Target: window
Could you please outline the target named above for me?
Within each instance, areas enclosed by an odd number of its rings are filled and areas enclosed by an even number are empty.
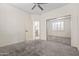
[[[52,29],[55,31],[59,31],[64,30],[64,21],[55,21],[53,22],[52,23]]]

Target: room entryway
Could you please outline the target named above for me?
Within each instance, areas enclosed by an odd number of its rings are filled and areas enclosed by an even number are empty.
[[[40,27],[39,29],[40,25],[39,21],[33,21],[33,39],[37,40],[40,39],[40,35],[39,37],[40,33]]]
[[[51,19],[46,21],[46,22],[47,27],[46,25],[47,32],[47,40],[49,40],[61,43],[69,45],[71,45],[71,19],[70,15],[66,15],[66,16],[55,18]]]

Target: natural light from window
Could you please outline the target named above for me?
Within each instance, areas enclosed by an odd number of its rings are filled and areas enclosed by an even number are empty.
[[[52,22],[52,30],[56,31],[60,31],[64,30],[64,21],[56,21],[58,22],[54,21],[56,22]]]

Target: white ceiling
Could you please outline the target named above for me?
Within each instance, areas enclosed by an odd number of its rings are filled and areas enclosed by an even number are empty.
[[[38,7],[35,7],[34,11],[33,9],[32,11],[33,3],[12,3],[9,5],[11,5],[20,9],[26,12],[34,14],[41,14],[52,10],[58,8],[63,7],[63,6],[68,4],[66,3],[52,3],[42,4],[41,7],[45,10],[41,11]]]

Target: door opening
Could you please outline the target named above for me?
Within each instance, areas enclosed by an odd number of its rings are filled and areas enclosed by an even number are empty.
[[[49,40],[62,43],[66,44],[71,45],[71,17],[72,16],[69,15],[65,16],[57,18],[51,19],[46,21],[46,31],[47,33],[46,32],[47,36],[47,40]]]
[[[38,40],[36,39],[40,39],[40,35],[39,37],[40,32],[39,28],[40,24],[39,26],[39,21],[33,21],[33,39]]]

